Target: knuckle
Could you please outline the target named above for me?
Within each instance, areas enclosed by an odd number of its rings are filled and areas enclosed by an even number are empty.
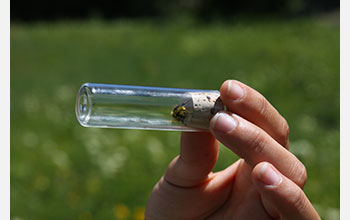
[[[282,125],[282,136],[284,139],[288,139],[290,131],[290,129],[286,119],[283,117],[282,118],[282,122],[283,120]]]
[[[305,166],[303,164],[301,167],[301,175],[299,177],[299,183],[300,181],[299,185],[300,184],[299,186],[303,188],[306,183],[307,179],[307,171]]]
[[[260,115],[264,117],[264,118],[267,117],[268,113],[268,111],[269,103],[265,97],[261,95],[259,99],[259,111]]]
[[[299,161],[298,161],[292,166],[291,171],[291,173],[293,182],[295,182],[299,187],[303,188],[306,183],[307,179],[307,171],[305,166]]]
[[[289,136],[290,131],[289,126],[285,118],[283,116],[282,119],[282,124],[280,136],[281,140],[281,143],[283,146],[287,146],[288,142]]]
[[[258,129],[256,129],[253,134],[251,139],[250,140],[248,145],[249,145],[251,149],[255,151],[256,153],[261,154],[263,152],[266,145],[265,142],[264,134],[262,130]]]
[[[257,105],[258,109],[258,114],[265,119],[265,120],[270,121],[273,114],[270,112],[275,112],[278,114],[277,110],[273,109],[273,108],[269,102],[265,97],[261,95],[258,99]],[[289,126],[286,119],[283,116],[279,115],[281,119],[281,123],[275,133],[277,139],[280,144],[286,147],[288,144],[289,135],[290,131]]]

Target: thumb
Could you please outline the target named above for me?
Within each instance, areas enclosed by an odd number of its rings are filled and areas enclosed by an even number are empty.
[[[261,162],[255,166],[252,172],[252,178],[255,186],[259,192],[261,196],[263,204],[266,210],[271,216],[275,216],[280,219],[287,220],[320,220],[319,216],[306,196],[302,189],[292,181],[283,175],[272,165],[266,162]]]

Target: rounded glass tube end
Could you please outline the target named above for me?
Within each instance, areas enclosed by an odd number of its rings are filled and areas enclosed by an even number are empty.
[[[79,122],[82,126],[87,127],[90,119],[92,105],[91,94],[90,88],[86,85],[88,84],[83,84],[85,85],[82,85],[78,92],[76,99],[76,103],[75,108],[76,116]]]

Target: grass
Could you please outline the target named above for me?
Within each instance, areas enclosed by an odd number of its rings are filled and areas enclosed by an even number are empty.
[[[11,219],[141,219],[148,196],[154,185],[166,169],[168,164],[179,152],[179,132],[170,132],[82,128],[76,120],[74,113],[75,95],[81,84],[87,82],[206,89],[218,89],[225,79],[237,79],[261,91],[289,122],[291,149],[306,166],[308,171],[308,182],[304,190],[324,219],[333,220],[339,218],[339,26],[315,17],[286,21],[246,21],[229,24],[218,23],[205,25],[186,21],[170,21],[161,23],[136,21],[101,22],[97,20],[81,22],[64,22],[41,24],[11,24]],[[238,157],[222,146],[216,170],[224,169]]]

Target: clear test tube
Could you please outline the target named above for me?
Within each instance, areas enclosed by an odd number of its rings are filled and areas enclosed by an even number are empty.
[[[204,131],[209,129],[209,121],[216,112],[226,109],[219,97],[219,91],[211,90],[202,90],[154,87],[103,84],[89,83],[85,83],[80,88],[77,95],[75,109],[77,118],[80,124],[85,127],[96,127],[113,128],[136,129],[163,130],[192,131]]]

